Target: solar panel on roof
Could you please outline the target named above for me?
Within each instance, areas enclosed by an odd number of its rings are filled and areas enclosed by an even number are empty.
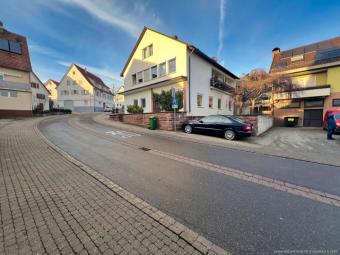
[[[10,51],[16,53],[21,54],[22,52],[21,50],[21,46],[19,42],[9,41]]]
[[[340,57],[340,47],[335,47],[337,48],[333,48],[328,50],[318,52],[315,58],[317,62],[318,61],[325,60],[333,58]]]
[[[9,50],[9,45],[8,40],[2,39],[0,39],[0,50],[10,51]]]

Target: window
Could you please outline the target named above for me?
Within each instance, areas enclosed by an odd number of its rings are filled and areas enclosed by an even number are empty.
[[[0,90],[0,97],[5,97],[9,98],[10,97],[17,97],[17,92],[15,91],[10,91]]]
[[[72,82],[75,87],[77,84],[77,83],[74,79],[73,82]]]
[[[213,123],[220,122],[219,116],[215,116],[211,115],[213,116],[208,116],[201,119],[202,122],[205,123]]]
[[[229,105],[228,108],[230,112],[232,109],[232,102],[233,101],[229,100]]]
[[[69,91],[67,90],[63,90],[62,92],[61,90],[61,95],[69,95]]]
[[[176,72],[176,60],[175,58],[168,61],[169,70],[169,74],[170,73]]]
[[[138,72],[137,75],[137,79],[138,83],[142,83],[143,81],[143,73],[142,72]]]
[[[142,53],[143,57],[142,55],[143,59],[144,59],[153,55],[153,46],[152,44],[142,49]]]
[[[19,42],[9,41],[9,47],[11,52],[15,53],[20,54],[22,53],[21,48],[21,46]]]
[[[136,98],[133,103],[134,106],[138,106],[138,100]]]
[[[78,94],[78,90],[72,90],[71,93],[73,95],[77,95]]]
[[[198,94],[197,97],[197,105],[198,107],[202,107],[203,105],[203,96],[200,94]]]
[[[213,97],[211,96],[209,96],[209,108],[213,108]]]
[[[323,99],[306,99],[304,102],[304,107],[307,108],[319,107],[323,107],[324,103]]]
[[[161,63],[159,66],[159,76],[161,77],[166,75],[166,63],[164,62],[165,63]]]
[[[333,99],[332,105],[335,107],[340,106],[340,99]]]
[[[103,99],[106,99],[106,94],[103,93]]]
[[[151,78],[153,79],[157,78],[157,66],[153,66],[152,68],[151,66]]]
[[[36,88],[39,89],[39,84],[34,82],[32,82],[31,85],[32,88]]]
[[[1,74],[0,72],[0,81],[3,80],[5,80],[4,74]]]
[[[137,81],[136,76],[136,74],[133,74],[132,77],[132,84],[135,85],[136,83],[136,79]]]
[[[218,102],[218,109],[221,109],[221,99],[219,97]]]
[[[147,99],[143,98],[141,100],[141,105],[144,109],[146,105],[146,100]]]
[[[67,86],[70,86],[71,84],[70,80],[67,80]]]
[[[144,80],[145,82],[150,80],[150,69],[147,69],[143,71]]]
[[[39,100],[40,99],[44,100],[45,99],[45,95],[43,94],[37,93],[36,96]]]
[[[98,91],[96,91],[96,96],[99,97],[100,97],[100,92]]]
[[[89,94],[87,90],[81,90],[81,94],[84,95],[88,95]]]

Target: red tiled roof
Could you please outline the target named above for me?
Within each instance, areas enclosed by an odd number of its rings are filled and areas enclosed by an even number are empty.
[[[61,83],[52,79],[50,79],[52,82],[56,84],[56,86],[59,86],[59,83]]]
[[[32,70],[27,42],[25,37],[8,31],[6,30],[2,30],[4,31],[0,31],[0,39],[5,39],[7,40],[19,42],[21,46],[22,52],[22,54],[18,54],[1,50],[0,51],[0,66],[6,68],[14,69],[24,71],[31,72]]]
[[[331,39],[314,43],[283,51],[277,51],[273,53],[273,58],[271,67],[269,72],[279,72],[299,68],[340,61],[340,56],[334,53],[332,57],[320,58],[320,54],[326,53],[330,51],[340,51],[340,36]],[[302,58],[292,62],[292,57],[297,57],[297,56]]]
[[[92,86],[98,89],[106,92],[112,94],[112,93],[109,87],[105,85],[105,84],[102,80],[102,79],[85,69],[75,64],[74,64],[77,68],[87,80]]]

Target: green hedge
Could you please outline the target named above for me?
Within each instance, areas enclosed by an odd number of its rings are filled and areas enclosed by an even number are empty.
[[[144,112],[144,108],[140,106],[136,105],[128,105],[127,108],[127,112],[133,114],[138,113],[142,113]]]

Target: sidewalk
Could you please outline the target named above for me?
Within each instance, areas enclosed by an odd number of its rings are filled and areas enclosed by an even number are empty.
[[[0,231],[0,254],[154,254],[228,254],[204,238],[115,184],[108,179],[69,156],[45,140],[35,127],[40,119],[34,119],[10,121],[0,127]]]
[[[142,134],[149,134],[180,139],[191,142],[194,142],[238,150],[251,152],[261,154],[281,157],[294,159],[323,164],[338,166],[340,166],[340,160],[339,153],[340,145],[337,143],[330,144],[323,138],[318,135],[313,148],[310,147],[308,141],[300,144],[301,136],[299,140],[298,146],[290,146],[292,144],[297,143],[297,138],[294,134],[293,130],[285,130],[285,132],[282,136],[278,136],[276,131],[271,130],[259,137],[251,137],[248,139],[236,141],[228,141],[221,138],[194,134],[188,135],[181,130],[176,132],[157,130],[149,130],[145,128],[131,125],[111,120],[110,121],[108,113],[96,114],[93,119],[98,123],[120,129],[128,130]],[[308,134],[307,138],[302,138],[302,140],[313,139],[313,134]],[[321,146],[316,148],[315,145],[318,141],[324,141],[319,143]],[[287,145],[287,137],[291,136],[290,140],[290,144]],[[322,149],[327,147],[327,151]],[[304,144],[308,144],[308,146],[303,146]]]

